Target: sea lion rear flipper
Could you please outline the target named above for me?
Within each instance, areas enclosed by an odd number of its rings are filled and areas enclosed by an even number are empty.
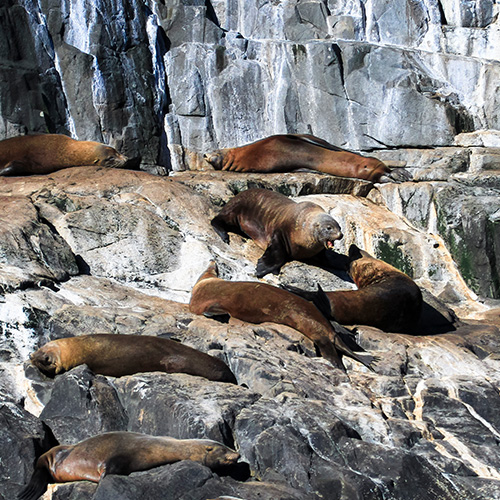
[[[46,468],[36,468],[27,486],[23,490],[19,492],[17,496],[17,500],[37,500],[47,489],[48,484],[51,482],[52,478],[50,474]]]
[[[314,295],[312,300],[314,304],[322,313],[325,317],[329,319],[333,319],[333,317],[330,300],[322,288],[318,283],[317,286],[318,290]]]
[[[268,246],[262,257],[258,260],[256,270],[256,276],[260,278],[271,272],[275,274],[278,274],[282,266],[286,263],[288,255],[284,241],[278,232],[274,233]]]
[[[317,292],[303,290],[297,287],[291,285],[283,284],[278,285],[283,289],[287,291],[303,298],[307,300],[312,302],[314,298],[317,294]]]

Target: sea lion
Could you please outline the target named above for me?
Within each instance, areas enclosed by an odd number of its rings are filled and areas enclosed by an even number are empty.
[[[154,436],[133,432],[108,432],[85,440],[73,445],[61,445],[54,447],[39,457],[29,483],[18,495],[18,500],[35,500],[45,492],[50,482],[65,482],[85,480],[95,482],[110,474],[128,475],[133,472],[142,471],[183,460],[192,460],[215,470],[233,465],[239,458],[239,453],[218,442],[207,439],[177,439],[168,437]]]
[[[304,292],[291,287],[284,288],[314,302],[326,316],[344,325],[354,325],[358,324],[372,326],[388,332],[403,333],[409,333],[415,329],[419,321],[423,302],[421,290],[410,277],[389,264],[373,257],[353,244],[349,249],[349,258],[348,271],[359,290],[344,290],[328,292]]]
[[[205,155],[205,160],[217,170],[226,170],[240,172],[288,172],[304,168],[318,171],[342,177],[358,178],[374,182],[387,182],[398,179],[394,179],[388,166],[376,158],[363,156],[337,147],[313,135],[301,134],[287,134],[283,135],[274,135],[241,147],[221,149]]]
[[[87,364],[94,373],[118,377],[141,372],[159,371],[169,373],[184,373],[204,377],[210,380],[236,383],[235,377],[224,362],[214,357],[172,340],[153,336],[108,334],[95,334],[60,339],[49,342],[32,354],[31,361],[36,367],[49,376],[54,376],[82,364]]]
[[[129,160],[113,148],[99,142],[75,140],[67,136],[59,134],[40,134],[14,137],[0,141],[0,176],[18,176],[34,174],[48,174],[64,168],[79,166],[123,167]]]
[[[225,242],[229,242],[227,231],[243,233],[253,239],[257,245],[266,251],[257,263],[256,276],[261,277],[271,272],[278,274],[280,269],[287,261],[312,257],[325,249],[332,249],[335,241],[343,237],[339,224],[322,208],[313,202],[295,202],[283,195],[269,190],[256,188],[241,192],[231,199],[210,223]]]
[[[189,308],[192,313],[210,317],[226,314],[246,322],[257,324],[270,322],[287,325],[297,330],[314,342],[323,357],[327,359],[334,365],[345,371],[340,357],[340,353],[359,361],[369,368],[375,358],[366,354],[359,354],[352,351],[336,333],[331,324],[318,309],[315,305],[300,297],[277,287],[259,282],[231,282],[218,278],[216,263],[212,261],[207,269],[201,276],[193,288]]]

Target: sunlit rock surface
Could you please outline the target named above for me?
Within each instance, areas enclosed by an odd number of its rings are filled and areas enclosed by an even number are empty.
[[[53,132],[109,143],[130,157],[142,156],[141,173],[90,167],[68,169],[46,176],[0,179],[0,417],[0,500],[11,500],[29,479],[37,456],[58,442],[70,443],[108,430],[130,430],[181,437],[218,439],[241,452],[242,466],[224,477],[196,463],[184,462],[126,476],[107,475],[98,485],[84,481],[50,486],[44,500],[190,498],[389,500],[433,498],[456,500],[500,500],[500,331],[500,233],[499,5],[495,2],[342,0],[227,1],[7,0],[0,7],[0,139],[26,133]],[[263,251],[252,242],[232,233],[227,246],[210,227],[210,220],[234,194],[252,187],[262,187],[318,203],[340,222],[345,237],[334,248],[344,254],[352,242],[410,274],[423,290],[426,304],[437,308],[451,331],[432,335],[429,326],[420,326],[416,336],[386,333],[363,325],[352,325],[360,345],[378,358],[373,372],[345,357],[345,373],[318,356],[312,343],[295,330],[271,323],[252,325],[233,319],[225,324],[191,314],[187,305],[192,287],[210,259],[216,259],[223,279],[255,280],[255,265]],[[176,339],[226,361],[239,385],[224,384],[182,374],[138,374],[117,379],[93,374],[85,365],[50,380],[29,364],[29,354],[51,339],[91,333],[142,334]],[[216,148],[238,146],[275,133],[312,133],[342,147],[367,152],[411,174],[408,183],[379,185],[309,172],[264,175],[214,172],[202,157]],[[267,275],[263,281],[314,290],[319,282],[326,291],[356,287],[332,257],[323,267],[301,262],[286,263],[279,276]]]
[[[36,454],[56,442],[73,443],[102,431],[129,430],[176,437],[213,438],[234,447],[242,454],[242,471],[222,477],[197,464],[177,464],[125,477],[109,476],[96,486],[84,482],[50,487],[49,498],[62,499],[149,496],[161,499],[162,487],[191,497],[284,498],[420,498],[430,490],[441,498],[500,498],[500,457],[496,451],[499,434],[500,334],[495,310],[479,302],[463,280],[442,238],[418,227],[380,203],[385,187],[352,180],[322,181],[325,176],[311,173],[277,174],[261,179],[267,188],[288,193],[318,203],[340,222],[345,238],[335,244],[341,254],[353,242],[406,271],[423,287],[462,317],[448,333],[431,335],[424,329],[416,336],[393,334],[357,325],[358,343],[378,358],[373,372],[345,357],[346,374],[319,357],[311,341],[289,327],[268,323],[252,325],[233,319],[226,324],[190,314],[187,304],[192,286],[210,259],[216,258],[224,279],[255,280],[255,265],[262,252],[253,242],[231,233],[229,246],[212,230],[209,220],[234,193],[259,181],[254,174],[183,173],[167,178],[140,172],[82,166],[45,176],[5,179],[0,186],[0,200],[5,211],[14,200],[22,209],[8,219],[12,235],[32,221],[41,233],[45,230],[73,257],[59,263],[64,273],[48,275],[46,267],[33,267],[28,282],[8,281],[0,306],[4,411],[15,424],[1,442],[28,440],[33,450],[20,456],[1,480],[7,492],[17,492],[30,475]],[[180,341],[224,360],[235,374],[239,385],[224,384],[182,374],[147,373],[118,379],[96,375],[83,366],[50,380],[28,363],[29,353],[49,340],[67,336],[101,333],[159,335]],[[335,259],[324,268],[298,262],[286,263],[279,276],[267,275],[265,281],[313,290],[318,282],[327,290],[354,288],[345,271],[333,267]],[[24,250],[8,237],[3,243],[6,263],[21,274],[27,271],[23,262],[15,259]],[[31,262],[47,262],[40,253]],[[31,433],[19,430],[30,421]]]

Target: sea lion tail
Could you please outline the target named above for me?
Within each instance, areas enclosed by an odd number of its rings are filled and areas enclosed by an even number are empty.
[[[17,496],[17,500],[35,500],[39,498],[47,489],[48,484],[51,482],[52,478],[49,472],[46,468],[36,468],[27,486],[23,490],[19,492]]]

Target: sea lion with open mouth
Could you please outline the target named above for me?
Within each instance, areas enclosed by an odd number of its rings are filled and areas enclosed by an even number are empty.
[[[296,203],[280,193],[259,188],[241,192],[229,201],[217,216],[212,219],[211,224],[225,242],[229,243],[228,231],[245,234],[254,240],[257,245],[266,251],[257,263],[256,276],[261,277],[271,272],[277,273],[285,263],[291,260],[310,258],[325,249],[332,249],[335,241],[343,237],[339,224],[324,209],[312,202]]]

